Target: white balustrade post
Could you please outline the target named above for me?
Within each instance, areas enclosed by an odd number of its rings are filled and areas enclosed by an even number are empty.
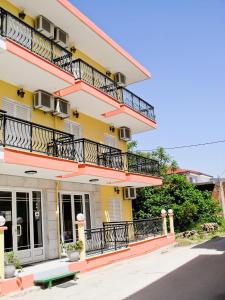
[[[80,252],[80,260],[85,260],[86,256],[85,239],[85,224],[84,215],[80,213],[80,214],[77,215],[76,219],[77,219],[76,223],[78,226],[78,239],[82,241],[83,245],[83,247],[81,251]]]
[[[170,234],[174,234],[174,213],[172,209],[169,209],[168,212],[170,227]]]
[[[161,212],[162,221],[163,231],[163,235],[167,235],[167,220],[166,219],[167,213],[165,209],[162,209]]]

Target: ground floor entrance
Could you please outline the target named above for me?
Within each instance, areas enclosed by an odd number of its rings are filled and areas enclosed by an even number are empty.
[[[14,251],[23,264],[44,260],[43,230],[42,209],[42,198],[41,191],[35,190],[14,190],[0,189],[0,215],[4,216],[6,220],[6,225],[9,229],[5,231],[5,251]]]

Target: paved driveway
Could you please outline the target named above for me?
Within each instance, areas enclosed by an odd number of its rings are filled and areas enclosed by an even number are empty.
[[[225,238],[219,238],[199,246],[192,247],[170,247],[136,258],[121,262],[99,269],[86,273],[81,274],[79,280],[75,283],[71,281],[54,287],[50,290],[38,290],[27,292],[23,294],[11,297],[3,297],[3,299],[40,300],[60,300],[64,299],[68,300],[72,299],[79,300],[120,300],[124,299],[129,300],[199,300],[225,300]]]

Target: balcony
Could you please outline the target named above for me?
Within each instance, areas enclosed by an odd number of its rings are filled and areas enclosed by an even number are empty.
[[[154,107],[127,89],[126,88],[117,86],[117,83],[85,62],[80,59],[73,61],[72,65],[72,69],[74,76],[76,80],[81,80],[89,84],[105,93],[109,96],[114,98],[118,101],[128,106],[139,113],[140,113],[149,119],[155,121]]]
[[[69,51],[63,48],[59,45],[18,18],[2,8],[0,8],[0,36],[2,37],[0,50],[1,56],[0,67],[4,71],[1,79],[17,85],[29,86],[29,90],[34,90],[39,88],[40,81],[43,82],[43,88],[51,92],[53,92],[60,88],[65,88],[69,84],[73,84],[74,80],[71,69],[72,55]]]
[[[122,153],[120,149],[115,148],[86,139],[74,139],[74,136],[61,131],[50,128],[10,116],[2,112],[0,115],[0,146],[14,148],[25,150],[29,152],[39,153],[62,160],[79,163],[80,173],[75,169],[65,176],[61,176],[62,179],[75,177],[79,181],[79,176],[87,179],[93,176],[106,177],[105,180],[109,183],[109,178],[106,176],[112,176],[113,182],[117,182],[122,184],[127,181],[128,175],[131,176],[130,181],[134,180],[135,181],[132,174],[138,174],[159,177],[159,165],[156,160],[150,159],[130,153]],[[110,173],[105,170],[115,170]],[[92,166],[96,166],[100,167],[101,171],[97,168]],[[126,175],[124,172],[130,173]],[[116,170],[119,174],[115,173]],[[24,160],[22,163],[26,163]]]

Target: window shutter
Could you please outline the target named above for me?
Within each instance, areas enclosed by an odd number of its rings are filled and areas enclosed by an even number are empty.
[[[112,147],[117,148],[117,138],[114,136],[107,134],[105,134],[105,144]]]
[[[65,132],[69,133],[75,136],[75,139],[79,139],[81,136],[81,128],[80,124],[67,120],[65,120]]]
[[[121,204],[119,199],[111,199],[109,202],[109,211],[110,221],[112,222],[121,221],[122,218],[121,213]]]

